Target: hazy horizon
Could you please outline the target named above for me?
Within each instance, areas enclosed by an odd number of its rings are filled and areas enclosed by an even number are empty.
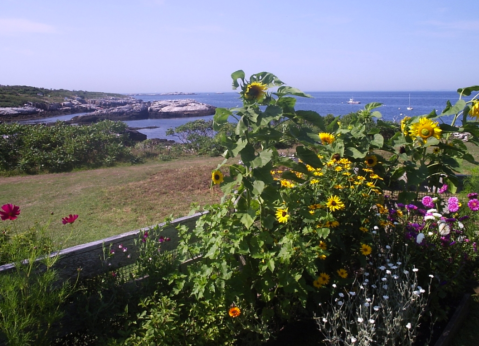
[[[337,2],[314,0],[300,0],[292,4],[283,0],[228,2],[216,0],[197,2],[189,0],[114,0],[71,2],[20,0],[3,0],[0,6],[0,85],[25,85],[47,88],[125,93],[208,92],[231,92],[231,72],[241,69],[248,75],[265,71],[273,73],[288,85],[307,91],[328,92],[393,91],[404,92],[427,91],[455,91],[459,88],[479,84],[470,62],[477,54],[476,39],[479,32],[476,3],[471,0],[437,0],[389,2],[374,0],[363,2],[348,0]]]

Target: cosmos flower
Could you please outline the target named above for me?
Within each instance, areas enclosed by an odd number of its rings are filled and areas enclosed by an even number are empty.
[[[474,211],[478,211],[479,209],[479,200],[477,199],[470,199],[468,203],[468,208],[469,206],[470,210]]]
[[[75,215],[70,214],[69,216],[62,218],[62,223],[65,224],[70,224],[74,223],[74,222],[78,217],[79,216],[75,214]]]
[[[1,207],[2,211],[0,211],[0,216],[2,220],[15,220],[20,213],[20,207],[12,204],[6,204]]]

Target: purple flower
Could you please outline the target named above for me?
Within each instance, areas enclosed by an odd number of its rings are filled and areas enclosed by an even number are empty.
[[[470,218],[470,216],[466,215],[461,217],[457,220],[459,221],[463,221],[466,220]]]
[[[439,194],[442,194],[446,192],[448,188],[448,185],[444,184],[439,190]]]
[[[164,237],[162,236],[160,236],[158,241],[161,243],[165,241]]]
[[[409,204],[405,207],[409,210],[416,210],[418,209],[417,206],[416,206],[413,204]]]
[[[397,208],[404,208],[405,205],[401,203],[397,203],[396,206],[397,204]]]
[[[468,208],[469,206],[470,210],[474,211],[478,211],[479,209],[479,200],[474,198],[475,199],[470,199],[468,203]]]
[[[430,196],[426,196],[422,198],[422,203],[425,207],[429,208],[433,208],[434,206],[434,204],[432,198]]]
[[[426,210],[422,209],[418,209],[417,211],[419,215],[425,216],[427,212]]]
[[[452,223],[456,221],[456,218],[446,218],[445,221],[449,223]]]
[[[466,196],[470,199],[474,199],[478,197],[478,193],[470,193]]]

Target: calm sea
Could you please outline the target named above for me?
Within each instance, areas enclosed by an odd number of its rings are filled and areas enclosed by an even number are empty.
[[[377,109],[382,115],[383,119],[398,122],[405,116],[412,116],[429,114],[434,109],[440,114],[449,99],[454,105],[459,95],[455,92],[334,92],[307,92],[314,98],[297,98],[295,110],[314,110],[324,117],[328,114],[343,115],[360,110],[367,104],[373,102],[378,102],[384,104]],[[230,108],[241,106],[241,101],[237,92],[229,93],[200,93],[192,95],[135,96],[144,101],[150,101],[188,98],[218,107]],[[167,129],[179,126],[189,121],[200,119],[210,120],[214,115],[201,117],[164,119],[150,119],[131,121],[126,121],[128,126],[140,128],[145,127],[155,126],[159,128],[138,130],[151,138],[163,138],[174,139],[165,135]],[[79,114],[74,114],[38,120],[34,122],[47,122],[59,120],[67,120]],[[348,104],[347,101],[352,98],[361,104]],[[443,117],[443,122],[450,123],[453,117]],[[409,105],[414,108],[410,112],[406,109]]]

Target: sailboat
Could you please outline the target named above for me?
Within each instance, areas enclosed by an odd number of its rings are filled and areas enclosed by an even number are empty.
[[[413,110],[413,107],[411,107],[410,100],[410,93],[409,96],[409,107],[408,105],[407,110]]]

